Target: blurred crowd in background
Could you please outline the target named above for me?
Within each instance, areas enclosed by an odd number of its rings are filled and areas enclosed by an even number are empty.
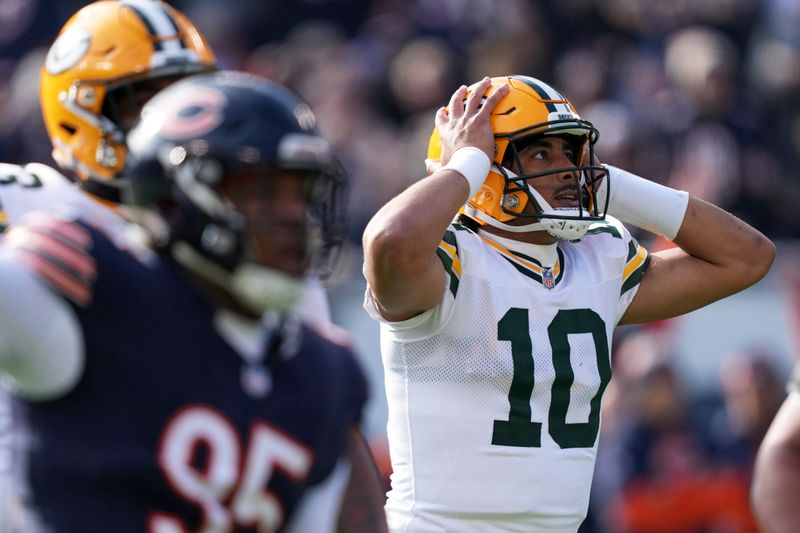
[[[571,99],[581,115],[598,126],[600,159],[725,207],[779,242],[779,276],[792,276],[791,240],[800,237],[800,6],[798,0],[171,0],[207,37],[223,67],[250,71],[289,85],[309,103],[350,175],[349,235],[338,270],[330,281],[334,318],[353,331],[373,381],[372,393],[379,405],[383,394],[376,327],[359,308],[363,289],[360,240],[364,226],[379,206],[425,174],[424,160],[435,111],[459,85],[473,83],[485,75],[526,74],[545,80]],[[727,356],[719,369],[714,397],[691,394],[669,358],[674,346],[669,323],[643,328],[624,328],[617,337],[613,381],[604,399],[605,414],[593,498],[585,531],[737,532],[755,530],[746,495],[754,451],[783,396],[786,371],[775,359],[791,360],[793,353],[769,354],[747,345]],[[0,161],[53,163],[38,106],[38,73],[48,47],[63,24],[86,1],[0,0]],[[378,408],[368,423],[380,467],[388,469],[380,438],[385,414]],[[646,234],[636,234],[652,250],[667,245]]]

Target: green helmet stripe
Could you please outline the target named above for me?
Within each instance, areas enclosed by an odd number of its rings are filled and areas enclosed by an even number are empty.
[[[526,76],[513,76],[514,79],[524,83],[533,89],[545,102],[548,112],[552,113],[557,111],[555,104],[548,101],[553,100],[564,100],[559,93],[555,93],[555,96],[550,94],[538,81],[533,78]]]

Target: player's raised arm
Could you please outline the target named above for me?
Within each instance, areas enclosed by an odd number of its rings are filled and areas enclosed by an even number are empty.
[[[485,78],[468,97],[466,87],[462,86],[452,95],[448,111],[442,108],[436,114],[436,126],[442,141],[442,168],[410,187],[380,209],[367,226],[363,238],[365,257],[364,271],[373,295],[386,319],[393,320],[407,319],[434,306],[440,301],[445,284],[445,271],[435,252],[448,225],[466,201],[476,193],[488,174],[494,147],[493,135],[489,120],[490,114],[499,100],[509,92],[507,86],[500,87],[482,102],[482,97],[491,84],[489,78]]]
[[[668,318],[689,312],[740,291],[762,279],[768,271],[775,257],[775,248],[772,242],[756,229],[720,208],[683,192],[659,185],[614,167],[609,167],[610,184],[609,213],[626,222],[673,240],[677,247],[652,254],[649,268],[643,278],[636,296],[623,317],[620,323],[638,323]]]

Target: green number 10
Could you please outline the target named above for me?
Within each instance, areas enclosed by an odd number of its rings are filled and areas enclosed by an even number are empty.
[[[548,417],[550,435],[561,448],[582,448],[593,447],[599,428],[601,398],[611,377],[611,371],[605,325],[601,317],[590,309],[559,310],[547,329],[556,377],[552,386],[550,407]],[[498,323],[498,340],[511,342],[514,371],[508,396],[510,407],[508,420],[495,420],[492,437],[492,445],[526,447],[541,447],[541,422],[531,422],[531,410],[530,401],[535,382],[532,346],[529,330],[528,309],[511,308]],[[569,334],[591,333],[593,339],[600,378],[600,386],[590,402],[590,414],[586,423],[567,423],[566,418],[570,400],[570,391],[574,378],[570,357]]]

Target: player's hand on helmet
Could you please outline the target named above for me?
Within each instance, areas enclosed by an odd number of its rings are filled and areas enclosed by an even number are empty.
[[[509,86],[505,84],[496,89],[483,101],[483,97],[491,83],[489,76],[485,78],[475,86],[474,90],[467,96],[467,87],[463,85],[453,93],[447,108],[440,108],[437,112],[435,121],[442,143],[441,157],[438,168],[431,162],[426,161],[426,168],[436,170],[448,162],[453,153],[460,148],[470,146],[476,147],[484,151],[491,161],[494,157],[494,136],[490,121],[490,115],[499,101],[509,92]]]

